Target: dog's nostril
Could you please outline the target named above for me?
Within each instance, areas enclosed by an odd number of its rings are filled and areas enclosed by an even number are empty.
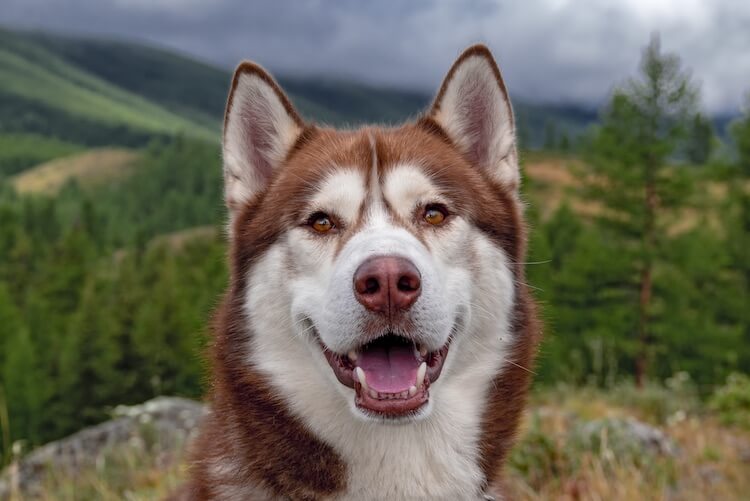
[[[406,292],[412,292],[420,288],[420,283],[418,278],[414,276],[410,276],[404,275],[398,280],[397,287],[399,291]]]
[[[377,279],[373,277],[366,279],[365,284],[364,293],[371,294],[377,293],[380,287],[379,283]]]

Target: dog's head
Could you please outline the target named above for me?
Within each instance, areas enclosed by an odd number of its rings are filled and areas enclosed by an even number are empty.
[[[488,49],[478,45],[466,51],[451,68],[429,112],[420,119],[397,128],[329,129],[304,123],[273,79],[258,66],[246,62],[236,70],[227,109],[223,142],[225,193],[230,215],[234,287],[243,304],[244,319],[250,332],[247,363],[259,368],[301,414],[317,404],[333,415],[348,407],[357,417],[383,422],[411,422],[428,417],[443,400],[452,402],[463,394],[486,393],[488,384],[502,369],[513,342],[509,329],[523,244],[518,168],[513,115],[501,75]]]

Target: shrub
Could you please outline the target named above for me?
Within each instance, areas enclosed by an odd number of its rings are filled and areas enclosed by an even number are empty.
[[[711,409],[717,412],[721,421],[725,424],[735,425],[750,429],[750,376],[739,373],[732,373],[728,377],[724,385],[716,389],[709,402]]]
[[[635,387],[632,383],[625,382],[615,385],[609,392],[607,399],[621,406],[638,409],[641,418],[660,424],[664,424],[673,416],[677,414],[683,415],[696,413],[700,408],[700,401],[695,383],[687,372],[679,372],[666,380],[664,385],[649,383],[642,388]]]

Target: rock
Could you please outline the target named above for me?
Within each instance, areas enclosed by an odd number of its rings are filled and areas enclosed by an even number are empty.
[[[674,457],[679,455],[679,450],[674,441],[667,436],[662,430],[632,418],[605,418],[580,424],[573,432],[573,441],[576,446],[591,450],[597,450],[615,457],[626,455],[635,459],[644,452]]]
[[[746,440],[735,437],[733,441],[736,452],[738,457],[741,462],[746,463],[750,463],[750,442]]]
[[[710,485],[714,485],[719,483],[723,481],[724,477],[720,470],[714,466],[706,465],[702,466],[698,469],[698,472],[703,481]]]
[[[124,446],[149,450],[155,454],[167,453],[172,457],[182,449],[207,411],[203,404],[186,399],[174,397],[158,397],[139,405],[131,406],[119,406],[114,410],[115,419],[82,430],[68,437],[42,446],[13,463],[0,474],[0,500],[9,499],[12,493],[32,498],[38,492],[45,474],[51,469],[64,475],[75,475],[83,469],[98,464],[113,447]]]

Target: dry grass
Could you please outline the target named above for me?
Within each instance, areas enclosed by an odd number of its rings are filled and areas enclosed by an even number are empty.
[[[118,148],[102,148],[87,151],[82,153],[49,161],[27,170],[12,178],[13,185],[20,193],[34,193],[53,194],[60,190],[69,180],[75,180],[84,187],[91,187],[126,175],[140,155],[136,151]]]
[[[198,226],[182,230],[161,235],[150,241],[149,245],[155,247],[162,246],[166,246],[173,251],[179,251],[192,242],[197,241],[215,239],[220,235],[220,229],[212,225],[206,225],[204,226]]]
[[[584,391],[553,399],[543,398],[532,406],[526,417],[521,438],[508,471],[508,484],[516,499],[532,501],[551,500],[631,501],[662,500],[743,500],[750,492],[750,435],[747,431],[722,426],[715,417],[692,409],[676,411],[663,422],[654,424],[655,415],[648,410],[650,405],[624,407],[613,402],[618,396],[593,396],[591,392]],[[622,454],[616,445],[603,440],[598,448],[588,449],[570,441],[577,420],[628,417],[638,418],[662,429],[676,444],[678,451],[675,457],[647,452],[638,455]]]
[[[96,467],[80,473],[73,478],[52,470],[48,472],[41,491],[31,496],[12,495],[9,501],[23,501],[30,498],[45,501],[76,501],[85,500],[118,501],[124,500],[135,501],[160,500],[176,489],[186,474],[185,464],[163,455],[155,456],[144,450],[136,448],[124,447],[97,459]]]

